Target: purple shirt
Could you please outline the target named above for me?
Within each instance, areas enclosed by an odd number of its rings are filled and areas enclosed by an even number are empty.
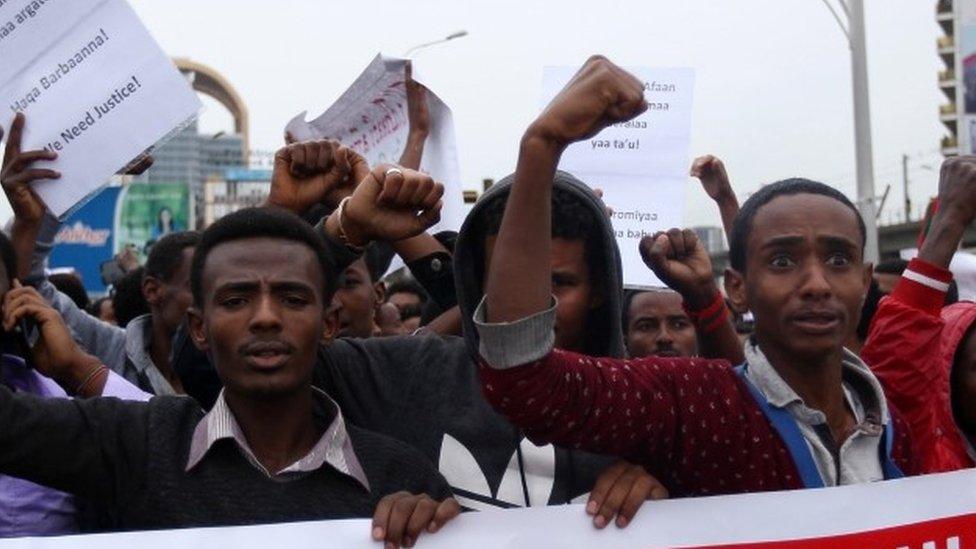
[[[0,475],[0,537],[73,534],[79,532],[73,495],[68,494],[13,477]],[[54,381],[27,367],[21,357],[5,354],[0,357],[1,378],[6,386],[14,392],[26,393],[45,398],[69,398],[65,391]],[[115,397],[127,400],[146,401],[153,395],[145,393],[110,370],[102,395]]]

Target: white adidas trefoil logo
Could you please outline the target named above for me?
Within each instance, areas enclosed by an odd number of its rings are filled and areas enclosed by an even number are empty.
[[[470,451],[461,443],[445,433],[442,443],[438,466],[440,471],[455,492],[455,497],[462,506],[474,510],[483,510],[526,506],[517,452],[513,452],[497,492],[491,490],[485,474]],[[524,438],[520,444],[524,466],[525,482],[531,506],[545,506],[549,502],[554,484],[555,468],[555,448],[551,445],[538,447]],[[587,501],[588,493],[574,499],[573,504]]]

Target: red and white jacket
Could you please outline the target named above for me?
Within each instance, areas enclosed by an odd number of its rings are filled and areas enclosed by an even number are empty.
[[[952,275],[949,271],[916,258],[912,260],[891,295],[882,300],[871,326],[868,339],[860,354],[884,386],[887,397],[899,410],[910,427],[916,455],[922,473],[947,472],[976,466],[969,452],[969,444],[955,423],[950,396],[950,377],[956,351],[976,317],[976,303],[960,303],[942,309]]]

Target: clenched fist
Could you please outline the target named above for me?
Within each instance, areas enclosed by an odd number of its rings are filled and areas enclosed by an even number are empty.
[[[418,235],[439,221],[444,187],[425,174],[414,170],[386,165],[379,165],[366,175],[361,181],[342,212],[334,212],[326,222],[326,229],[331,233],[343,232],[349,244],[362,247],[375,240],[394,242]],[[337,230],[340,223],[342,230]]]
[[[550,103],[529,129],[529,133],[540,136],[561,147],[594,136],[609,125],[629,120],[644,112],[648,108],[643,93],[643,84],[635,77],[601,56],[592,56],[563,89]]]
[[[960,156],[947,159],[942,163],[939,186],[939,211],[952,216],[952,220],[963,225],[969,225],[976,217],[976,156]]]
[[[690,170],[690,175],[699,179],[703,188],[710,197],[717,202],[736,198],[732,190],[728,175],[722,160],[712,155],[705,155],[695,159]]]
[[[685,302],[694,309],[704,308],[713,300],[718,290],[713,277],[711,261],[706,249],[693,230],[672,229],[667,232],[660,232],[652,236],[644,237],[640,243],[640,250],[643,260],[664,283],[681,294]]]
[[[319,202],[333,208],[345,197],[350,195],[358,184],[369,172],[368,164],[360,155],[350,148],[342,146],[337,141],[322,140],[289,144],[276,152],[270,193],[266,204],[283,208],[300,215]]]

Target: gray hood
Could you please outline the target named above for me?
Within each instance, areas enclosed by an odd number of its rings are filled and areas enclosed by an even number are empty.
[[[623,292],[621,260],[611,223],[605,212],[603,203],[586,184],[567,172],[557,171],[554,180],[554,188],[562,189],[577,197],[582,204],[593,211],[603,233],[600,261],[604,262],[606,279],[603,284],[607,294],[604,304],[592,312],[587,324],[588,338],[587,353],[594,356],[623,357],[625,350],[621,320],[622,296]],[[469,353],[477,357],[479,338],[473,320],[473,314],[484,293],[484,250],[483,219],[486,208],[495,201],[507,199],[515,175],[510,175],[491,187],[479,200],[466,218],[459,232],[454,258],[455,282],[462,319],[463,331]]]

